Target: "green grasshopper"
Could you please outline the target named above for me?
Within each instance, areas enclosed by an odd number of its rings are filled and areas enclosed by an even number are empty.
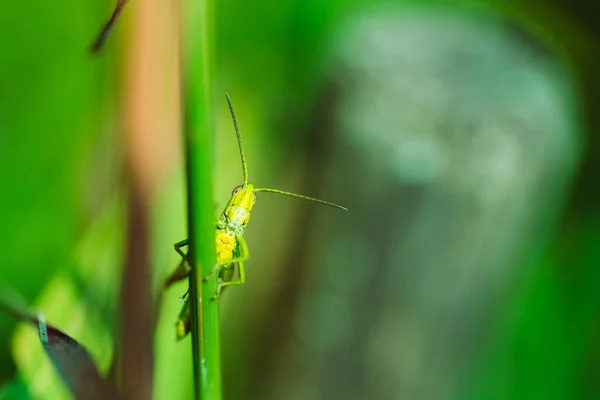
[[[256,201],[256,192],[263,192],[275,193],[320,203],[347,211],[343,206],[306,196],[275,189],[265,188],[256,188],[248,181],[248,171],[238,124],[232,104],[228,94],[225,93],[231,114],[237,138],[243,171],[244,183],[234,188],[230,199],[227,205],[216,222],[215,237],[216,242],[217,262],[212,270],[212,274],[204,278],[206,282],[218,273],[219,282],[213,300],[218,299],[222,291],[228,286],[242,285],[245,281],[244,261],[248,260],[249,254],[248,246],[243,238],[244,232],[250,218],[252,209]],[[177,281],[187,277],[191,269],[187,260],[187,256],[181,249],[189,244],[188,238],[174,244],[175,251],[183,258],[175,272],[164,282],[166,287]],[[189,299],[186,292],[184,298],[185,302],[177,322],[177,339],[185,337],[190,330],[190,310]],[[238,266],[238,279],[234,281],[235,266]]]

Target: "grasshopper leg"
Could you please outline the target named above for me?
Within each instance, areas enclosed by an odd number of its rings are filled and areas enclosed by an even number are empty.
[[[236,239],[239,245],[240,256],[231,259],[225,260],[218,262],[214,265],[212,269],[211,274],[202,279],[206,282],[212,279],[216,274],[220,274],[221,270],[224,265],[227,265],[240,262],[241,261],[245,261],[249,256],[249,251],[246,243],[242,236],[236,235]]]
[[[216,294],[212,297],[212,300],[217,300],[220,296],[221,292],[225,287],[230,286],[234,286],[241,285],[245,283],[245,274],[244,265],[242,261],[237,261],[238,268],[239,272],[239,279],[235,281],[232,281],[220,282],[217,288]]]
[[[186,254],[180,249],[188,245],[188,239],[186,239],[181,241],[174,244],[174,248],[177,253],[183,258],[173,273],[165,280],[164,287],[167,288],[171,286],[174,283],[184,279],[188,276],[191,269],[187,260]]]
[[[189,240],[188,239],[184,239],[184,240],[178,242],[174,244],[174,248],[177,253],[185,260],[186,259],[186,255],[181,249],[181,248],[186,246],[189,244]]]
[[[218,263],[213,268],[213,272],[210,277],[214,276],[214,274],[219,272],[223,265],[226,265],[236,263],[238,264],[239,272],[239,279],[235,281],[219,282],[216,293],[212,298],[214,300],[218,299],[220,295],[222,288],[228,286],[232,286],[241,285],[245,283],[245,272],[244,268],[243,261],[247,260],[249,256],[249,252],[248,247],[244,239],[240,236],[236,236],[239,246],[240,256],[229,260]]]
[[[190,330],[191,312],[190,307],[189,298],[186,298],[184,305],[178,317],[176,324],[176,331],[177,339],[179,340],[185,337]]]

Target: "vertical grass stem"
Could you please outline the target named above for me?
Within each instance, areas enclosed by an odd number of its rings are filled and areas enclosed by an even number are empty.
[[[202,276],[209,276],[216,261],[214,230],[214,210],[212,177],[213,155],[213,113],[212,101],[213,97],[211,68],[212,54],[211,38],[212,34],[212,5],[210,0],[181,0],[181,23],[180,60],[184,139],[186,154],[188,194],[188,211],[189,259],[192,266],[190,277],[190,287],[192,322],[192,339],[194,370],[194,379],[196,398],[215,400],[221,399],[220,335],[219,328],[219,302],[211,299],[217,289],[217,278],[203,283]]]

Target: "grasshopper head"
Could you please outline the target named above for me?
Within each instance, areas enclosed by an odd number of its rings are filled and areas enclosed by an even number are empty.
[[[256,195],[254,192],[254,188],[252,183],[248,183],[246,184],[237,186],[232,190],[231,207],[236,206],[244,209],[250,213],[252,208],[256,201]]]
[[[250,183],[240,185],[233,189],[232,196],[227,206],[218,222],[217,226],[222,229],[226,228],[231,231],[241,235],[250,219],[252,208],[256,201],[256,196],[254,193],[254,186]]]

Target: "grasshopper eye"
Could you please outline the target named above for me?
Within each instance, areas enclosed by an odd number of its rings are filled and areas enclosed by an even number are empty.
[[[234,196],[241,190],[242,186],[243,185],[238,185],[240,186],[235,187],[232,192],[233,197]]]
[[[256,198],[257,199],[255,192],[253,195],[253,206],[256,202]]]

